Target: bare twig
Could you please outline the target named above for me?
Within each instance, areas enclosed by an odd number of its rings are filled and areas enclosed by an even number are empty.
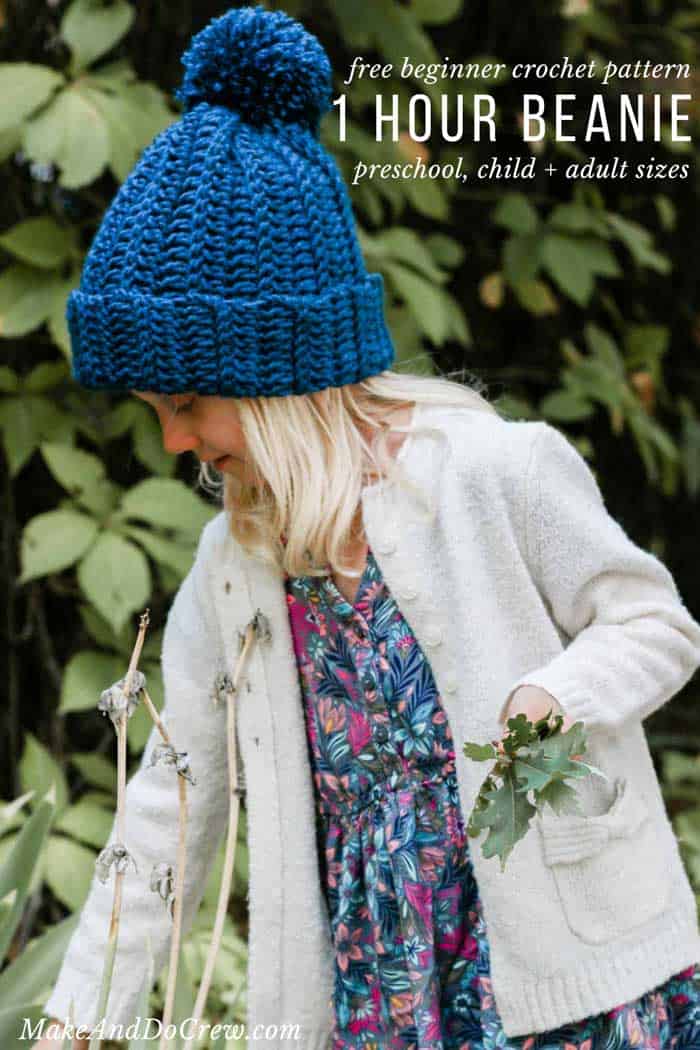
[[[105,1013],[108,1000],[117,948],[122,896],[122,880],[131,859],[125,846],[125,811],[127,723],[131,710],[131,702],[136,698],[131,688],[149,622],[148,608],[140,618],[139,631],[123,685],[122,697],[126,702],[118,710],[108,709],[116,728],[118,740],[117,795],[117,842],[100,853],[96,863],[98,875],[105,882],[111,864],[115,863],[116,871],[112,911],[97,1012],[98,1026]],[[90,1039],[89,1050],[99,1050],[101,1039],[96,1031]],[[111,694],[115,687],[105,693]]]
[[[244,665],[255,640],[266,640],[269,636],[269,624],[259,609],[240,637],[240,650],[232,678],[227,681],[226,693],[227,701],[227,749],[229,780],[229,817],[224,862],[212,938],[207,955],[202,979],[193,1010],[194,1024],[191,1031],[197,1033],[200,1018],[204,1010],[222,937],[232,881],[237,833],[241,789],[238,777],[235,720],[235,702]],[[195,1037],[194,1033],[185,1040],[184,1050],[189,1050]]]

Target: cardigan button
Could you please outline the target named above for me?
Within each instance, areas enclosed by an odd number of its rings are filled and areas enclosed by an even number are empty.
[[[406,600],[412,600],[416,598],[418,593],[416,589],[412,587],[408,586],[399,591],[399,597]]]
[[[426,643],[428,646],[435,647],[439,646],[442,642],[443,638],[442,632],[440,628],[434,625],[430,625],[426,632]]]
[[[380,553],[389,555],[394,553],[397,548],[396,541],[386,538],[377,543],[376,548]]]
[[[444,681],[445,683],[445,690],[450,693],[453,693],[457,691],[459,683],[458,677],[454,671],[450,671],[446,673]]]

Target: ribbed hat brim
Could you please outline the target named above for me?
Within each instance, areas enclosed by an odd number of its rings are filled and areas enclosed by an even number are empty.
[[[67,319],[73,347],[72,373],[77,382],[89,389],[136,390],[170,393],[189,391],[218,396],[277,396],[306,393],[356,382],[389,368],[396,355],[383,313],[383,275],[371,272],[361,283],[338,285],[321,294],[293,296],[271,294],[259,299],[225,298],[198,293],[152,295],[130,288],[92,295],[75,289],[68,298]]]

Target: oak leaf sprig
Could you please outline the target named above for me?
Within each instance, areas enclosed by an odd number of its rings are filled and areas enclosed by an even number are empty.
[[[467,830],[468,836],[477,837],[484,829],[489,833],[481,845],[482,855],[487,858],[497,855],[503,872],[507,858],[516,844],[526,834],[535,815],[548,804],[558,816],[565,813],[582,815],[576,790],[569,781],[593,774],[609,779],[601,770],[580,760],[586,749],[584,722],[575,722],[566,732],[562,732],[563,714],[547,714],[534,723],[522,712],[507,720],[507,732],[501,740],[482,745],[471,742],[464,743],[464,755],[476,761],[495,760],[493,767],[482,783],[469,819]]]

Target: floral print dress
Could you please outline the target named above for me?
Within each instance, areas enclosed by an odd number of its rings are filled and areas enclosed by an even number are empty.
[[[470,858],[455,769],[455,743],[428,661],[391,595],[370,548],[353,605],[342,595],[331,577],[284,576],[287,604],[303,698],[309,752],[315,787],[319,857],[335,947],[334,1024],[332,1050],[530,1050],[665,1050],[700,1050],[700,965],[687,969],[635,1001],[547,1033],[511,1038],[504,1034],[491,990],[487,931]]]

